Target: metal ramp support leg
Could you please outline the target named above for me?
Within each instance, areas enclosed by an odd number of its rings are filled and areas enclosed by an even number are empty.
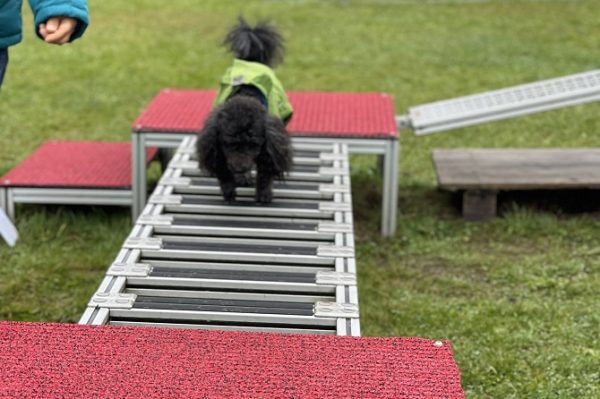
[[[144,141],[144,134],[134,134],[132,136],[132,221],[135,221],[141,212],[146,201],[147,180],[146,173],[146,168],[147,166],[145,161],[146,147]]]
[[[399,140],[392,140],[386,148],[386,154],[384,158],[383,182],[382,205],[382,216],[381,231],[383,236],[391,236],[395,234],[397,222],[396,221],[398,205],[398,177],[399,159]]]

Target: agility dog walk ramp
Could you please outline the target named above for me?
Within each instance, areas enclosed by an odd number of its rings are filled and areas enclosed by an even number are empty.
[[[195,158],[195,137],[188,137],[182,142],[137,222],[81,319],[80,324],[103,324],[137,326],[161,326],[191,328],[349,335],[360,335],[350,185],[346,147],[339,144],[294,144],[294,166],[286,180],[274,183],[274,201],[267,206],[254,202],[254,188],[237,188],[238,198],[232,205],[224,202],[216,179],[202,174]]]
[[[407,115],[396,118],[399,126],[410,127],[417,135],[421,135],[510,118],[545,111],[581,104],[600,100],[600,69],[587,72],[516,86],[508,88],[411,107]]]

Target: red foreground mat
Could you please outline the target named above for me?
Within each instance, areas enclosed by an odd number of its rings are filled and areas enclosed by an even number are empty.
[[[73,187],[86,188],[121,188],[125,189],[131,187],[131,144],[127,142],[106,142],[84,141],[51,140],[44,143],[16,167],[0,178],[0,186],[49,187],[69,188]],[[147,150],[147,160],[151,160],[156,153],[156,149],[152,148]]]
[[[306,136],[357,137],[378,138],[397,138],[397,132],[392,97],[383,93],[348,93],[326,92],[287,92],[294,109],[294,115],[288,127],[291,134]],[[133,124],[133,130],[137,132],[174,132],[195,133],[201,129],[208,114],[211,110],[216,92],[212,90],[188,90],[164,89],[159,92]]]
[[[418,338],[364,338],[168,329],[29,323],[0,322],[0,398],[284,398],[464,398],[458,370],[448,341],[440,342]]]

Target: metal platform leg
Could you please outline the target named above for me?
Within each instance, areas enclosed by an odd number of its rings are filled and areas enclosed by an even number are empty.
[[[13,198],[13,191],[9,187],[4,189],[0,189],[0,207],[4,209],[8,217],[14,222],[15,220],[15,204]]]
[[[146,192],[147,188],[146,173],[146,152],[144,136],[143,134],[132,133],[132,223],[134,223],[141,212],[146,201]]]
[[[2,209],[6,210],[7,208],[7,189],[3,188],[0,188],[0,209]]]
[[[383,236],[390,236],[394,234],[396,229],[396,222],[398,199],[398,174],[399,152],[399,144],[398,140],[390,140],[385,150],[383,170],[383,184],[382,207],[382,217],[381,232]]]
[[[5,188],[0,188],[0,243],[4,240],[10,247],[14,246],[19,237],[18,232],[14,223],[14,205],[12,199],[9,200],[8,194],[11,189]]]

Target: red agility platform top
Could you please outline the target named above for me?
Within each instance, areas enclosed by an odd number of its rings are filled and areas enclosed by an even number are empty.
[[[294,109],[294,115],[288,127],[291,134],[301,136],[360,137],[373,138],[397,138],[393,101],[389,95],[382,93],[289,92],[287,92]],[[164,89],[157,94],[133,124],[133,131],[139,133],[151,132],[172,133],[196,133],[201,130],[205,119],[212,108],[216,92],[212,90],[186,90]]]
[[[54,324],[0,322],[0,397],[37,398],[204,398],[433,398],[464,398],[458,370],[449,343],[417,338],[365,338],[214,331]]]
[[[0,178],[0,186],[27,187],[86,188],[121,188],[125,189],[131,187],[131,144],[127,142],[62,141],[58,140],[52,140],[44,143],[16,167]],[[147,160],[152,160],[157,150],[153,148],[147,150]]]

